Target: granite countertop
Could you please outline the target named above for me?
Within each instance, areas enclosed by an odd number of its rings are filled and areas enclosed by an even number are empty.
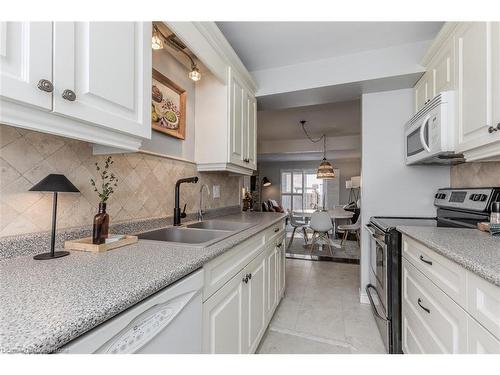
[[[453,261],[495,285],[500,286],[500,237],[495,237],[487,233],[474,229],[431,227],[403,226],[398,226],[397,230],[422,243],[438,253]]]
[[[140,240],[135,244],[103,253],[91,253],[72,251],[70,256],[48,261],[37,261],[28,255],[0,261],[0,352],[50,353],[103,322],[203,266],[207,262],[225,252],[244,240],[283,219],[287,214],[271,213],[240,213],[219,218],[226,220],[255,223],[255,225],[205,248],[175,245],[163,242]]]

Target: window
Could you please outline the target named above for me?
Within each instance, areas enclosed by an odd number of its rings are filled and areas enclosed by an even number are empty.
[[[292,210],[315,209],[319,207],[323,207],[324,191],[323,179],[316,179],[316,171],[310,170],[285,170],[281,172],[281,200],[283,207]]]

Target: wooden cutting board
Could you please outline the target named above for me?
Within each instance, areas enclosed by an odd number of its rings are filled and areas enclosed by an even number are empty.
[[[92,244],[92,237],[88,237],[80,239],[74,240],[66,241],[64,246],[66,250],[72,250],[92,252],[105,252],[117,248],[136,243],[138,240],[138,236],[127,235],[122,239],[111,243],[97,244]]]

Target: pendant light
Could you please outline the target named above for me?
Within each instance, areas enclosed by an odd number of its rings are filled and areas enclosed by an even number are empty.
[[[327,161],[326,156],[326,134],[323,134],[319,139],[314,139],[310,136],[305,128],[306,120],[301,120],[300,122],[302,129],[307,137],[311,142],[316,143],[322,140],[324,144],[323,151],[323,159],[318,168],[317,173],[317,179],[332,179],[336,177],[335,172],[331,163]]]
[[[176,36],[175,34],[171,34],[168,38],[163,34],[155,24],[153,24],[152,47],[153,50],[159,50],[164,48],[164,42],[177,51],[182,53],[188,57],[191,63],[191,70],[188,74],[188,77],[195,82],[201,80],[201,74],[193,58],[184,50],[186,47]]]
[[[331,163],[327,161],[326,156],[326,135],[323,135],[324,144],[324,148],[323,159],[317,171],[317,178],[320,179],[331,179],[335,178],[335,172]]]

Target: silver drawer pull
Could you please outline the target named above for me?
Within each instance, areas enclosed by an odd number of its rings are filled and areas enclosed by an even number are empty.
[[[37,88],[41,90],[41,91],[50,92],[48,93],[53,92],[53,85],[51,81],[44,79],[40,79],[37,85]]]
[[[76,99],[76,95],[74,91],[67,89],[63,91],[62,96],[65,100],[71,101],[75,101]]]
[[[425,311],[430,314],[430,309],[427,308],[422,305],[422,301],[419,297],[417,301],[417,302],[420,307]]]
[[[433,264],[432,261],[426,260],[421,254],[420,256],[420,260],[425,263],[431,265]]]

